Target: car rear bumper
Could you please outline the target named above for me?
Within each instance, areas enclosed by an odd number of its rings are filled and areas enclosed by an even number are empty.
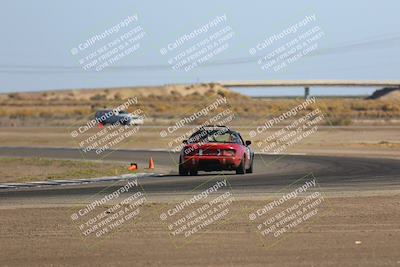
[[[192,170],[207,171],[230,170],[235,170],[240,164],[241,158],[237,157],[227,156],[185,156],[183,160],[183,165],[185,169]]]

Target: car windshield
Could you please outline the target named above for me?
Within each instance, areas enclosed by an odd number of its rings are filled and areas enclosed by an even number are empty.
[[[216,130],[201,130],[196,132],[188,139],[188,143],[238,143],[238,138],[236,134],[232,132],[225,129],[220,129]]]

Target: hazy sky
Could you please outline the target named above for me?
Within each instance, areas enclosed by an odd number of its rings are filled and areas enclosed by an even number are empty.
[[[38,0],[34,1],[10,0],[3,0],[0,11],[0,30],[1,34],[0,51],[0,92],[77,88],[147,85],[233,80],[292,79],[399,79],[400,47],[400,21],[399,16],[400,0],[367,1],[363,0],[341,1],[233,1],[229,0],[209,1],[160,1],[148,0],[144,1],[68,0]],[[314,24],[324,32],[313,55],[301,58],[280,71],[262,70],[255,59],[249,54],[249,49],[274,34],[279,33],[290,26],[313,14],[317,15]],[[215,18],[226,14],[226,24],[235,34],[228,42],[230,47],[210,59],[210,65],[198,67],[190,71],[174,70],[168,65],[169,54],[164,57],[159,50]],[[79,64],[80,55],[71,55],[71,49],[117,24],[122,20],[134,14],[138,14],[138,20],[126,28],[132,29],[133,25],[140,25],[146,35],[140,41],[140,49],[122,58],[110,68],[99,71],[84,71]],[[211,34],[206,33],[188,42],[189,47]],[[273,51],[272,47],[256,53],[260,56]],[[281,41],[286,42],[300,34],[300,31]],[[106,44],[121,33],[115,34],[102,42]],[[247,63],[232,63],[243,58]],[[335,93],[330,88],[327,93]],[[96,48],[103,44],[99,41]],[[175,50],[181,52],[183,47]],[[220,61],[224,64],[213,64]]]

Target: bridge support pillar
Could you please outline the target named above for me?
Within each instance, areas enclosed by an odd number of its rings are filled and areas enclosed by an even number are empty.
[[[307,100],[308,99],[310,95],[310,91],[309,87],[305,87],[304,90],[305,88],[304,99]]]

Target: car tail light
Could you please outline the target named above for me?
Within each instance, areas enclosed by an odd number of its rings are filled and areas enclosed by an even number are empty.
[[[223,150],[223,155],[226,156],[235,156],[235,150],[229,149],[231,150]]]

